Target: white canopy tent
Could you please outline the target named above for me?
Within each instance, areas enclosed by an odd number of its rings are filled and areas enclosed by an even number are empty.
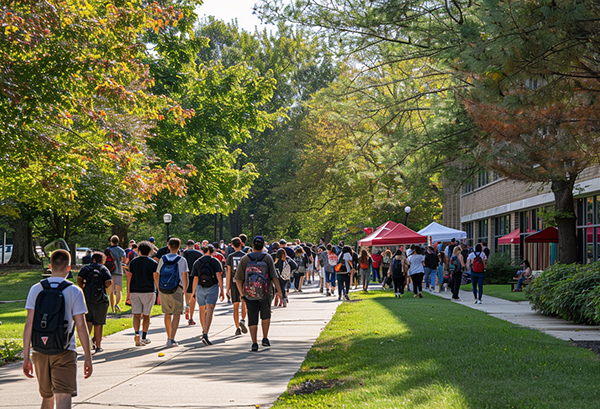
[[[419,231],[417,232],[422,235],[431,237],[431,242],[449,241],[453,238],[457,240],[466,239],[467,237],[467,233],[463,231],[450,228],[446,227],[435,222],[432,222],[427,226]]]

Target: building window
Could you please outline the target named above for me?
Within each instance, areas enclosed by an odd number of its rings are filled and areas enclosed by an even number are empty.
[[[465,182],[465,184],[463,186],[463,193],[465,194],[473,191],[473,182],[471,181],[469,182]]]
[[[588,263],[600,260],[600,196],[593,196],[578,200],[577,206],[578,246],[579,260],[584,263]]]
[[[486,243],[487,245],[488,239],[488,219],[483,219],[485,220],[480,220],[478,224],[479,225],[477,243]]]
[[[471,223],[466,223],[463,228],[464,230],[467,234],[467,244],[472,247],[474,239],[473,230],[473,222],[469,222]]]
[[[499,245],[498,242],[499,238],[509,233],[510,233],[510,215],[503,215],[505,216],[496,217],[494,220],[495,233],[494,238],[496,251],[501,252],[510,252],[510,245]]]
[[[478,182],[477,186],[480,187],[487,185],[489,182],[489,172],[485,171],[480,171],[478,174]]]

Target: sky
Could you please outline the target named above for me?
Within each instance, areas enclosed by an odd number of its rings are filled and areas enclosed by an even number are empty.
[[[197,9],[197,13],[200,18],[211,15],[228,23],[237,17],[239,27],[253,33],[256,26],[261,30],[265,28],[272,28],[273,26],[262,25],[259,18],[253,14],[252,7],[261,0],[204,0],[204,4]]]

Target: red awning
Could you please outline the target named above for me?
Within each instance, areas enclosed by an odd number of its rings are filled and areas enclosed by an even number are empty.
[[[548,227],[542,230],[531,234],[525,237],[525,243],[558,243],[558,229],[555,227]]]
[[[363,239],[359,240],[358,243],[359,246],[373,246],[372,241],[376,238],[384,235],[390,232],[397,224],[392,221],[388,221],[380,226],[372,233]]]
[[[498,239],[498,243],[499,245],[508,244],[519,244],[520,242],[520,229],[515,229],[515,230],[504,236]]]
[[[427,237],[419,234],[412,230],[402,224],[397,224],[393,229],[386,234],[372,240],[372,246],[394,245],[415,244],[427,243]]]

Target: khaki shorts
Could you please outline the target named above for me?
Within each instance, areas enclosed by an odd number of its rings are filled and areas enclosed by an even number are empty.
[[[51,398],[58,393],[64,393],[73,396],[77,396],[77,383],[76,379],[77,367],[76,359],[78,354],[70,349],[62,353],[54,355],[47,355],[34,352],[31,356],[39,386],[39,391],[42,398]]]
[[[171,294],[167,294],[160,291],[160,297],[162,310],[163,314],[167,314],[182,315],[184,310],[183,305],[183,290],[181,287],[177,287],[176,291]]]
[[[149,316],[150,314],[156,298],[156,294],[153,292],[149,293],[130,293],[131,303],[132,307],[131,310],[132,314],[141,314],[145,316]]]

